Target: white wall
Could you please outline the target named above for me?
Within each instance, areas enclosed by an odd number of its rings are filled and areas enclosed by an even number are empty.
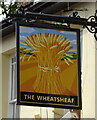
[[[96,44],[95,47],[96,45],[95,50],[95,115],[97,120],[97,42],[96,40]],[[97,2],[96,0],[96,4],[95,7],[97,11]]]
[[[32,106],[33,107],[27,106],[23,106],[21,107],[20,118],[34,118],[38,116],[41,118],[45,118],[45,119],[46,120],[46,118],[50,118],[54,118],[54,111],[53,113],[54,108],[43,107],[39,107],[35,106],[36,107]],[[25,113],[26,113],[26,114],[25,115]],[[53,120],[54,119],[52,119],[52,120]]]
[[[0,67],[0,120],[2,117],[2,68]],[[2,56],[0,52],[0,66],[3,66],[2,65]]]
[[[16,41],[15,34],[13,33],[11,34],[10,34],[3,38],[2,43],[2,53],[9,54],[9,55],[13,53],[15,53]]]
[[[89,33],[89,30],[88,32],[85,28],[85,30],[83,30],[83,38],[82,49],[83,47],[82,52],[82,117],[85,118],[95,118],[95,113],[96,115],[95,110],[95,40],[93,34]],[[78,8],[87,8],[88,11],[84,12],[83,16],[86,18],[87,18],[92,15],[94,15],[96,7],[95,9],[95,3],[83,3],[85,4],[81,4],[83,5]],[[82,14],[81,11],[80,14]]]
[[[2,55],[2,114],[3,118],[6,118],[8,113],[7,109],[8,111],[8,90],[9,76],[9,68],[8,70],[9,66],[9,56],[7,55]]]
[[[0,120],[2,117],[2,67],[0,67]],[[0,66],[2,66],[2,39],[0,37]],[[1,34],[0,33],[0,35],[1,35]]]
[[[9,91],[9,59],[11,54],[15,53],[15,44],[16,46],[15,42],[15,38],[14,34],[11,34],[7,36],[3,38],[2,37],[1,43],[0,45],[2,45],[2,47],[0,46],[0,50],[1,48],[0,54],[1,66],[0,64],[1,68],[0,66],[1,71],[0,73],[0,77],[2,77],[0,80],[0,90],[1,88],[0,93],[0,103],[1,103],[0,107],[1,111],[0,109],[1,115],[0,114],[1,118],[7,118],[8,116],[8,101],[9,93],[8,95]]]
[[[82,49],[82,109],[81,114],[82,112],[81,117],[84,118],[95,118],[95,113],[96,115],[95,110],[95,40],[93,34],[89,33],[90,32],[86,29],[84,29],[83,32]],[[86,11],[80,11],[78,12],[80,17],[87,18],[90,16],[95,14],[95,9],[96,11],[97,7],[95,7],[95,3],[91,3],[85,2],[87,3],[80,3],[72,6],[72,8],[78,9],[81,10],[79,9],[84,9],[84,8],[88,10]],[[69,14],[69,15],[72,13],[61,13],[62,15],[66,15]],[[80,27],[79,25],[78,27]]]
[[[96,115],[95,113],[96,117],[97,120],[97,40],[96,42],[96,48],[95,52],[96,50],[95,54],[96,58],[95,59],[95,72],[96,76],[95,74],[95,81],[96,79],[95,84],[95,109]]]
[[[82,87],[82,117],[85,118],[95,118],[95,42],[94,37],[91,33],[90,35],[85,29],[84,31],[83,42],[82,61],[82,84],[83,82]]]

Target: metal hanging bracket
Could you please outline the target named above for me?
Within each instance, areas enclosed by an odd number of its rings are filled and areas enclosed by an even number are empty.
[[[97,42],[97,9],[94,16],[90,16],[88,19],[84,18],[82,18],[77,14],[79,13],[75,11],[72,16],[66,16],[54,15],[50,14],[36,13],[28,12],[22,13],[12,14],[8,15],[14,20],[15,17],[16,19],[17,20],[21,20],[19,19],[24,20],[30,21],[35,20],[39,20],[52,21],[62,23],[62,24],[65,23],[67,24],[67,27],[70,27],[71,24],[78,25],[80,25],[86,28],[87,28],[87,30],[91,33],[93,33],[96,40]]]

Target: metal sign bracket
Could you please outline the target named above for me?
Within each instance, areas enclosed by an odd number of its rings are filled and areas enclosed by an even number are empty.
[[[96,9],[95,15],[91,16],[87,19],[85,18],[81,18],[78,14],[78,12],[74,11],[72,15],[73,16],[66,16],[54,15],[50,14],[38,13],[27,12],[23,13],[25,12],[20,12],[16,14],[10,14],[9,17],[12,18],[11,22],[16,21],[22,20],[28,22],[32,22],[32,20],[37,21],[35,20],[40,20],[51,21],[59,24],[59,23],[63,24],[63,23],[67,25],[63,25],[70,28],[71,24],[78,25],[80,25],[87,29],[90,33],[93,33],[96,41],[97,41],[97,11]]]

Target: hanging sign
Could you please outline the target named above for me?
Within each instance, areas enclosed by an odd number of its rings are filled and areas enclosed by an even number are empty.
[[[33,106],[34,105],[38,106],[55,107],[71,109],[81,109],[81,89],[80,58],[80,33],[79,29],[75,29],[65,28],[63,26],[47,24],[37,23],[17,23],[17,82],[18,86],[17,95],[17,104],[20,105],[29,105]]]

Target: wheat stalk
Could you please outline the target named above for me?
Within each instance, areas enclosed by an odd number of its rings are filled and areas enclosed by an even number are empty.
[[[68,40],[61,35],[51,34],[43,34],[39,33],[35,35],[28,36],[26,41],[21,43],[30,47],[30,50],[34,47],[36,50],[37,51],[32,51],[29,53],[33,53],[37,54],[38,66],[39,70],[38,68],[37,78],[34,84],[33,83],[33,88],[35,92],[40,92],[45,93],[45,92],[57,94],[61,94],[64,93],[64,87],[61,80],[60,79],[59,75],[60,71],[59,63],[63,55],[65,55],[65,56],[64,60],[67,65],[70,65],[70,63],[72,64],[73,62],[71,58],[72,58],[72,55],[69,55],[68,52],[72,47],[70,44],[69,40]],[[25,55],[22,59],[22,63],[24,61]],[[29,51],[28,49],[23,50],[26,52]],[[31,56],[28,58],[28,62],[30,60]]]

